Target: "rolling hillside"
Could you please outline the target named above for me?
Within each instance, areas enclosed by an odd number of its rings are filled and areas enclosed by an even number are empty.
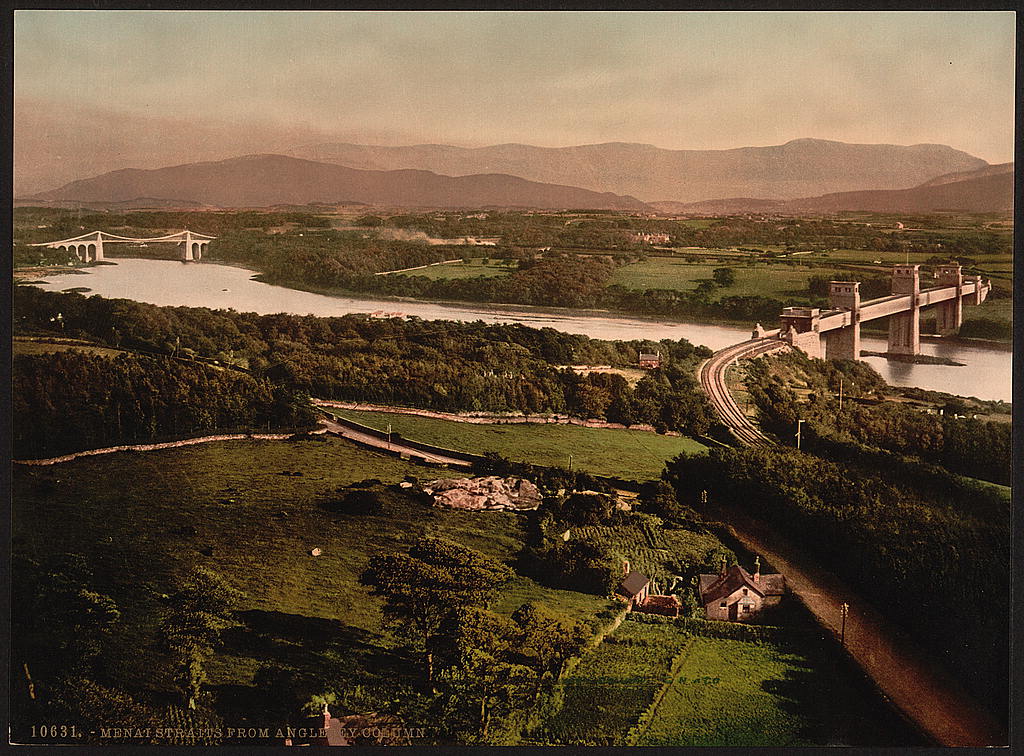
[[[634,198],[585,190],[576,187],[540,183],[497,173],[456,177],[446,176],[422,170],[374,171],[355,169],[279,155],[255,155],[214,162],[194,163],[152,170],[125,169],[82,180],[24,199],[52,202],[129,202],[139,197],[223,207],[262,207],[281,204],[334,203],[359,203],[403,207],[483,207],[576,208],[622,210],[642,210],[648,207]]]

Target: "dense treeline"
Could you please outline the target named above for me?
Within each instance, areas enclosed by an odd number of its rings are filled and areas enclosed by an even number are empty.
[[[151,237],[169,231],[178,231],[187,228],[195,232],[217,236],[234,231],[249,229],[267,230],[293,226],[308,228],[331,228],[331,219],[311,212],[295,211],[265,212],[244,210],[219,212],[202,211],[138,211],[118,213],[31,207],[21,207],[14,210],[15,239],[24,243],[45,242],[74,237],[86,232],[101,230],[125,236]]]
[[[1012,236],[1008,231],[981,227],[981,222],[965,228],[949,228],[949,219],[942,216],[885,217],[877,215],[852,218],[796,218],[756,214],[683,220],[634,216],[615,213],[524,213],[506,212],[464,213],[448,212],[364,217],[362,225],[415,229],[439,238],[466,236],[500,236],[504,244],[524,246],[556,246],[570,248],[637,249],[641,246],[633,240],[632,232],[666,233],[671,237],[668,246],[687,246],[715,248],[757,245],[781,246],[791,251],[818,249],[856,249],[966,256],[985,254],[1009,254],[1012,249]],[[892,232],[897,219],[907,226],[897,234]]]
[[[306,286],[341,287],[349,277],[417,266],[461,256],[461,252],[453,255],[452,248],[394,239],[382,239],[375,236],[351,231],[319,230],[268,235],[258,230],[240,230],[224,234],[210,243],[209,258],[245,264],[258,268],[268,280],[299,283]]]
[[[351,276],[337,279],[336,285],[350,290],[382,295],[432,299],[571,307],[599,307],[605,304],[605,287],[616,263],[607,256],[583,257],[557,255],[534,260],[521,260],[516,271],[509,275],[460,279],[432,279],[417,275]]]
[[[1009,501],[993,488],[949,476],[924,492],[921,472],[894,459],[838,462],[789,449],[760,447],[751,449],[715,449],[708,455],[683,456],[669,463],[665,476],[675,487],[681,500],[700,510],[700,491],[707,490],[712,502],[741,507],[777,526],[788,538],[852,585],[889,617],[907,628],[979,698],[998,708],[1006,701],[1009,550]]]
[[[806,448],[813,449],[820,442],[876,447],[898,454],[916,456],[954,472],[1010,486],[1012,442],[1010,423],[980,420],[966,414],[971,411],[960,401],[948,401],[941,415],[936,411],[931,414],[909,404],[891,401],[864,403],[846,400],[840,412],[838,402],[839,382],[843,378],[846,395],[854,399],[884,390],[884,382],[870,367],[861,363],[812,360],[801,354],[792,353],[770,359],[754,361],[748,369],[747,385],[756,404],[764,427],[782,437],[791,437],[798,418],[806,421],[802,432]],[[807,401],[801,403],[779,375],[797,372],[810,390]]]
[[[17,355],[13,362],[12,389],[14,417],[14,453],[18,458],[45,457],[111,445],[193,435],[225,429],[231,430],[311,427],[315,421],[309,402],[287,389],[239,372],[174,360],[123,354],[113,358],[74,351],[62,351],[44,355]]]
[[[713,413],[693,374],[694,362],[710,355],[710,350],[681,340],[614,342],[517,325],[391,319],[376,320],[356,315],[332,318],[281,314],[265,316],[201,308],[159,307],[130,301],[45,292],[29,286],[15,289],[14,320],[20,328],[53,329],[51,319],[61,312],[66,336],[87,337],[110,345],[165,353],[192,354],[244,366],[255,374],[314,396],[424,407],[449,411],[468,410],[554,412],[629,424],[648,423],[660,429],[702,434],[709,429]],[[651,371],[633,387],[620,375],[597,373],[582,375],[561,366],[584,364],[636,365],[640,351],[661,351],[662,368]]]

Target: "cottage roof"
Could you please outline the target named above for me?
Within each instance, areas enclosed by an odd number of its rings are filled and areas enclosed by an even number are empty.
[[[760,575],[759,581],[755,582],[750,574],[737,563],[729,569],[724,576],[701,574],[699,580],[699,586],[702,603],[707,604],[717,601],[730,595],[742,587],[746,587],[756,592],[761,596],[780,595],[784,592],[784,576],[780,574]]]
[[[660,359],[660,353],[654,353],[640,352],[639,357],[640,360],[656,360]]]
[[[674,609],[681,607],[681,603],[675,595],[649,595],[644,602],[645,607],[657,608]]]
[[[630,571],[622,581],[617,591],[627,597],[632,598],[641,592],[650,582],[651,579],[639,572],[634,571]]]

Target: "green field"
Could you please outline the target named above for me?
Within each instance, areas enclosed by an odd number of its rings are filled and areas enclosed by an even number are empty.
[[[126,353],[123,350],[86,344],[61,344],[42,341],[34,341],[15,339],[12,343],[12,354],[17,355],[32,355],[53,353],[63,351],[74,351],[111,357]]]
[[[665,436],[650,432],[591,428],[567,425],[512,424],[500,425],[482,425],[393,413],[340,410],[330,410],[339,415],[380,430],[385,430],[390,423],[394,432],[411,439],[449,448],[476,453],[496,452],[509,459],[543,465],[567,467],[572,454],[572,467],[596,474],[635,480],[648,480],[660,477],[665,461],[683,453],[694,453],[706,450],[704,445],[690,438]]]
[[[824,260],[832,262],[873,263],[877,261],[884,265],[903,264],[908,262],[912,264],[925,264],[934,253],[922,252],[909,253],[897,251],[860,250],[850,249],[836,249],[823,252],[817,251],[799,257],[815,261]],[[999,264],[1012,263],[1012,255],[1006,254],[993,254],[972,256],[983,269],[986,264]]]
[[[641,746],[674,746],[789,747],[819,745],[915,745],[894,714],[883,709],[852,670],[842,663],[830,670],[818,642],[811,640],[805,644],[812,654],[787,645],[696,637],[688,648],[675,677],[635,744]]]
[[[406,271],[394,275],[421,276],[433,279],[466,279],[480,277],[492,277],[509,275],[517,270],[516,265],[508,266],[502,265],[499,261],[493,260],[484,265],[483,260],[488,258],[472,258],[469,264],[462,262],[434,265],[424,268]]]
[[[672,660],[689,639],[672,625],[649,625],[624,621],[615,633],[586,655],[579,664],[565,679],[563,686],[563,702],[560,708],[552,711],[540,728],[543,739],[556,744],[569,745],[622,745],[627,733],[640,715],[651,703],[669,671]]]
[[[156,690],[173,690],[172,673],[154,641],[164,608],[158,597],[172,590],[175,580],[199,564],[215,570],[244,595],[238,610],[242,626],[228,633],[225,645],[208,667],[211,686],[251,686],[254,671],[270,661],[296,663],[320,671],[337,668],[346,675],[384,674],[389,663],[409,674],[416,671],[405,655],[392,660],[394,641],[380,630],[380,602],[356,581],[372,553],[399,551],[424,534],[444,536],[507,561],[523,546],[522,516],[504,512],[476,513],[436,509],[399,494],[390,498],[382,515],[337,515],[320,506],[337,487],[373,477],[391,484],[410,474],[428,480],[439,472],[368,451],[340,440],[317,440],[224,442],[156,452],[111,454],[48,467],[16,467],[14,475],[13,551],[41,562],[64,553],[81,553],[92,570],[94,589],[112,596],[123,614],[114,642],[120,652],[110,677],[131,690],[142,682]],[[544,587],[519,576],[499,594],[493,607],[507,612],[531,599],[570,616],[590,620],[609,603],[601,597]],[[317,558],[309,554],[314,546],[324,550]]]
[[[736,273],[736,282],[731,286],[719,289],[712,295],[714,300],[726,296],[743,296],[754,295],[807,298],[808,281],[812,276],[835,272],[816,267],[810,268],[802,266],[774,263],[759,263],[752,265],[728,265]],[[615,269],[611,282],[632,289],[672,289],[684,291],[696,289],[701,280],[712,280],[713,270],[724,265],[696,264],[673,258],[651,258]],[[834,273],[838,277],[843,277],[843,273]]]
[[[793,642],[727,640],[688,634],[671,623],[654,624],[626,621],[605,641],[582,659],[564,681],[562,705],[550,712],[537,734],[553,743],[580,745],[699,746],[921,745],[894,713],[885,707],[863,677],[840,655],[839,649],[805,630],[794,631]],[[654,704],[654,711],[647,721],[633,729],[643,713]]]

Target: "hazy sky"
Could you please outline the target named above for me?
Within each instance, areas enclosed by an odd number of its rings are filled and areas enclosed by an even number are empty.
[[[398,144],[434,142],[473,146],[509,142],[554,146],[613,141],[642,142],[675,149],[712,149],[777,144],[802,136],[862,143],[946,143],[994,163],[1013,160],[1014,20],[1013,12],[679,12],[478,12],[210,12],[18,11],[15,15],[15,67],[16,183],[22,192],[43,188],[101,169],[156,166],[332,140]]]

